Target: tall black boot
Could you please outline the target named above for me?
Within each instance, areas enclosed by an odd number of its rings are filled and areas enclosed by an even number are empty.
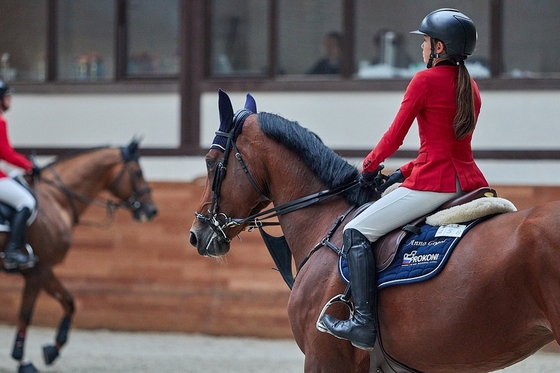
[[[4,251],[4,266],[6,270],[11,270],[22,267],[23,268],[33,267],[34,261],[26,255],[20,250],[23,245],[24,239],[24,233],[27,221],[31,214],[30,208],[24,208],[15,212],[15,213],[11,223],[11,230],[9,238]]]
[[[376,315],[376,270],[375,259],[368,239],[355,229],[344,230],[343,247],[347,249],[347,257],[351,288],[355,311],[353,317],[347,320],[339,320],[332,316],[327,314],[323,316],[322,321],[329,333],[339,338],[350,340],[355,347],[366,350],[373,350],[377,336]]]

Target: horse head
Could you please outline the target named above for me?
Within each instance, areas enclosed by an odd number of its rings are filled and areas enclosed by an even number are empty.
[[[139,145],[141,139],[133,139],[129,144],[120,148],[121,160],[122,158],[121,167],[117,167],[114,172],[114,176],[108,190],[117,197],[124,201],[124,207],[131,211],[134,219],[138,221],[149,221],[158,213],[157,208],[151,197],[151,188],[144,178],[142,170],[139,164],[139,156],[140,158]]]
[[[254,99],[251,95],[247,94],[244,108],[234,113],[230,98],[225,92],[219,90],[219,101],[220,125],[210,149],[205,158],[207,173],[206,187],[200,204],[195,214],[196,218],[191,229],[190,238],[190,243],[198,249],[199,254],[212,257],[218,257],[224,255],[229,251],[231,238],[240,233],[247,226],[248,220],[231,217],[238,216],[246,217],[260,211],[271,202],[265,193],[255,180],[262,180],[257,174],[254,165],[260,163],[257,155],[249,151],[245,151],[242,156],[238,146],[237,141],[245,121],[252,114],[256,114],[257,107]],[[245,193],[239,193],[240,189]]]

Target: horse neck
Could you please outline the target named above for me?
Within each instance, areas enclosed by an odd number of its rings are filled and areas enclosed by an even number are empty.
[[[53,165],[54,172],[51,172],[47,169],[44,176],[59,186],[60,200],[67,204],[67,199],[64,195],[65,190],[77,196],[83,197],[86,199],[93,199],[103,190],[107,189],[111,183],[111,178],[115,166],[121,163],[121,158],[118,149],[108,148],[82,154],[54,164]],[[74,205],[79,215],[84,211],[88,204],[83,201],[74,201]]]
[[[347,210],[350,206],[344,199],[338,196],[334,196],[324,201],[295,211],[279,217],[279,221],[297,266],[304,259],[315,245],[325,238],[335,220]],[[270,194],[275,206],[279,206],[283,204],[318,192],[327,189],[315,174],[308,169],[296,155],[279,145],[277,149],[267,152],[269,158],[272,153],[276,161],[272,162],[268,172],[269,176],[269,186]],[[283,162],[278,162],[279,158]]]

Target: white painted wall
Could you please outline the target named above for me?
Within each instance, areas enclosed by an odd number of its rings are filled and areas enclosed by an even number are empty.
[[[80,95],[63,94],[57,95],[19,94],[13,94],[11,109],[6,113],[11,139],[14,145],[31,148],[35,146],[48,147],[75,147],[123,144],[129,142],[133,136],[144,136],[143,147],[178,147],[180,143],[180,98],[178,94],[102,94]]]
[[[142,147],[177,147],[180,140],[180,99],[178,94],[132,94],[52,95],[14,94],[12,109],[6,115],[9,125],[10,135],[14,146],[33,147],[124,145],[134,136],[144,136]],[[257,102],[258,110],[279,114],[315,131],[329,147],[371,149],[389,125],[398,109],[402,92],[336,92],[320,93],[292,92],[252,92]],[[483,107],[473,141],[473,149],[535,150],[559,150],[560,91],[482,91]],[[479,164],[491,184],[540,185],[560,185],[560,161],[514,161],[478,160]],[[143,157],[141,161],[149,181],[190,181],[206,174],[202,157]],[[219,124],[216,93],[204,93],[201,98],[201,147],[209,147]],[[416,150],[419,143],[414,124],[401,149]],[[246,92],[229,92],[235,110],[243,106]],[[403,159],[387,159],[386,169],[394,169],[409,160]],[[359,165],[362,159],[349,159],[351,163]]]

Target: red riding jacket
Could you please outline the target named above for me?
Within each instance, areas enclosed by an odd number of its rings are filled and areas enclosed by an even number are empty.
[[[385,159],[393,154],[402,144],[414,120],[417,119],[420,141],[420,146],[417,158],[401,167],[401,171],[406,179],[401,186],[417,190],[451,193],[456,191],[456,175],[462,190],[467,192],[489,185],[473,158],[471,144],[472,134],[459,141],[454,137],[453,122],[456,111],[455,93],[457,78],[457,66],[440,65],[418,72],[413,78],[408,86],[399,110],[392,124],[376,146],[364,160],[364,172],[374,171]],[[481,104],[480,94],[476,83],[472,80],[475,102],[475,115],[478,120]]]
[[[23,154],[19,153],[14,150],[8,137],[7,128],[7,124],[4,117],[0,114],[0,160],[3,160],[13,165],[21,168],[28,172],[32,169],[32,165],[31,161],[26,158]],[[1,170],[0,170],[0,178],[8,176]]]

